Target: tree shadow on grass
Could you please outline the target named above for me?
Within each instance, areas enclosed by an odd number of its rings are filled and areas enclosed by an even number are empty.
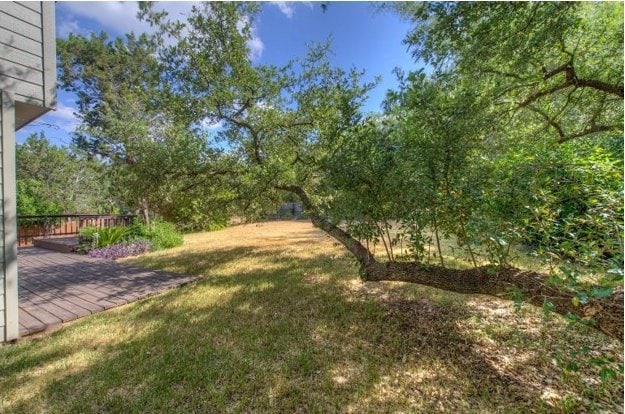
[[[189,412],[320,412],[443,411],[518,412],[549,410],[539,385],[533,385],[497,366],[483,353],[461,327],[472,316],[462,300],[442,304],[427,298],[415,300],[392,294],[382,297],[365,293],[352,295],[345,281],[354,279],[355,269],[348,261],[327,253],[299,260],[268,249],[245,246],[208,252],[182,253],[167,257],[155,256],[142,259],[142,263],[156,267],[170,267],[205,276],[198,283],[130,306],[120,311],[96,316],[102,324],[130,324],[140,328],[113,344],[104,343],[97,348],[97,358],[48,380],[39,395],[37,406],[30,400],[20,400],[8,407],[9,411],[26,412],[44,408],[53,411],[78,412],[147,412],[162,411]],[[223,269],[244,259],[263,264],[230,274]],[[53,342],[82,328],[79,321],[46,339]],[[17,378],[26,365],[16,363],[6,365],[4,375]],[[39,366],[44,366],[59,356],[52,353],[40,355]],[[8,392],[17,392],[21,385],[17,380],[9,384]],[[15,360],[24,362],[30,347],[26,346],[23,355],[12,355]]]

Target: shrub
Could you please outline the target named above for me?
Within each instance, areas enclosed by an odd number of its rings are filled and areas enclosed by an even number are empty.
[[[94,238],[94,234],[97,232],[98,228],[94,227],[86,227],[79,230],[79,239],[81,243],[91,243]]]
[[[492,176],[497,180],[491,187],[495,191],[481,207],[487,206],[487,210],[474,216],[481,220],[493,218],[514,231],[517,239],[539,255],[553,263],[570,262],[600,269],[609,269],[622,266],[623,258],[622,242],[623,204],[623,170],[622,161],[608,150],[593,142],[577,142],[575,146],[566,143],[554,148],[539,152],[521,151],[499,159],[497,168]],[[475,234],[489,234],[489,229],[483,229]],[[514,239],[491,234],[496,240],[499,236],[507,240]]]
[[[98,231],[98,247],[104,247],[117,244],[124,239],[126,233],[126,229],[123,227],[111,227],[107,228],[103,228]]]
[[[155,222],[150,227],[148,233],[148,238],[152,243],[155,249],[161,249],[175,247],[183,244],[183,237],[177,230],[174,224],[166,222]]]
[[[127,237],[130,239],[147,239],[148,229],[146,225],[139,219],[135,219],[132,224],[126,227]]]
[[[89,246],[93,248],[100,248],[116,244],[122,241],[127,234],[127,231],[125,227],[113,227],[105,228],[87,227],[80,230],[79,238],[80,244]]]
[[[88,252],[88,256],[95,258],[108,259],[112,260],[130,256],[138,255],[147,252],[151,250],[151,243],[146,240],[137,240],[129,243],[122,243],[100,248],[93,249]]]
[[[138,220],[126,228],[128,237],[138,239],[145,239],[150,241],[154,250],[158,250],[168,248],[179,246],[183,243],[183,238],[176,228],[174,224],[162,221],[155,221],[148,226]]]
[[[80,234],[80,243],[76,251],[86,252],[95,251],[94,256],[90,253],[92,257],[112,258],[108,256],[119,254],[116,251],[122,251],[129,248],[135,242],[150,243],[150,250],[158,250],[178,246],[183,243],[182,235],[178,232],[174,224],[162,221],[155,221],[149,227],[137,219],[134,223],[126,227],[119,227],[103,228],[89,227],[81,229]],[[113,247],[110,251],[105,249],[107,246]],[[136,255],[145,251],[137,251]]]

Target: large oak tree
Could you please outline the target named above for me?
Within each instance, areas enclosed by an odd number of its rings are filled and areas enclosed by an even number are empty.
[[[367,93],[375,84],[363,82],[362,71],[333,67],[328,58],[328,45],[312,46],[308,55],[280,66],[253,64],[247,45],[251,38],[256,7],[243,3],[203,3],[195,6],[183,20],[175,20],[143,3],[140,15],[154,25],[155,33],[148,41],[150,53],[142,55],[157,62],[147,78],[158,90],[148,106],[174,125],[192,126],[222,122],[220,137],[227,143],[227,157],[234,160],[224,172],[237,201],[248,207],[276,200],[281,192],[297,194],[315,225],[344,245],[358,262],[364,281],[408,281],[462,293],[475,293],[519,298],[558,313],[588,320],[607,335],[623,340],[623,291],[618,278],[598,286],[511,267],[506,257],[511,242],[531,239],[522,234],[546,221],[506,220],[506,208],[513,205],[515,194],[502,188],[505,181],[488,175],[504,161],[514,173],[524,160],[516,155],[530,147],[534,136],[544,143],[546,134],[555,131],[559,141],[574,145],[584,137],[622,137],[622,62],[606,71],[597,68],[605,51],[622,50],[622,39],[610,32],[597,47],[585,35],[590,20],[600,17],[610,31],[615,27],[612,9],[534,3],[530,6],[435,3],[405,8],[420,24],[408,41],[417,46],[417,56],[436,67],[435,74],[411,73],[402,76],[401,89],[389,95],[385,114],[366,117],[361,109]],[[622,234],[622,208],[603,217],[583,195],[577,213],[563,217],[564,223],[582,215],[616,230],[606,237],[585,221],[584,245],[588,248],[600,271],[606,272],[608,264],[622,263],[622,249],[605,246]],[[466,268],[450,268],[443,258],[440,238],[454,235],[470,260]],[[602,193],[600,205],[606,213],[614,206],[613,175],[608,190]],[[386,261],[375,256],[370,247],[377,242],[385,245]],[[84,83],[67,83],[98,92],[98,85],[84,82],[85,73],[77,75]],[[564,260],[579,250],[561,254],[546,243],[539,245]],[[431,242],[436,244],[437,264],[425,253]],[[404,241],[410,247],[408,256],[393,248]],[[540,180],[526,194],[543,194]],[[532,208],[552,208],[538,197]],[[581,180],[596,191],[599,187],[596,182]],[[554,151],[553,147],[542,145],[539,151]],[[577,46],[569,42],[576,36],[581,36]]]

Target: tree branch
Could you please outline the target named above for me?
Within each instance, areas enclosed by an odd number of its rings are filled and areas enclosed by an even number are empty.
[[[565,64],[564,64],[550,71],[545,71],[547,70],[543,68],[543,79],[546,80],[560,73],[564,72],[567,68],[571,66],[570,62]]]
[[[590,127],[584,130],[577,133],[562,137],[557,142],[562,143],[574,139],[589,135],[596,133],[612,131],[621,131],[623,126],[617,125],[591,125]]]
[[[552,94],[560,90],[565,89],[572,85],[567,82],[554,86],[548,89],[544,90],[537,91],[531,94],[522,102],[517,106],[520,108],[525,107],[542,97]]]
[[[530,105],[526,108],[540,115],[549,125],[555,129],[559,136],[557,143],[562,143],[585,136],[601,132],[616,131],[622,130],[620,125],[596,125],[592,121],[591,126],[579,132],[573,134],[567,135],[564,131],[560,124],[559,124],[552,118],[548,116],[545,112],[540,109]]]
[[[223,119],[239,127],[247,129],[251,136],[253,141],[254,151],[254,156],[255,160],[258,164],[262,164],[262,158],[260,152],[260,136],[259,138],[260,129],[254,128],[252,124],[229,115],[224,114],[218,106],[217,111],[218,115]]]
[[[544,96],[548,95],[571,86],[575,88],[590,88],[598,90],[621,97],[624,97],[624,89],[623,85],[611,84],[601,81],[593,79],[586,79],[578,78],[573,66],[569,63],[567,63],[547,72],[545,70],[543,77],[546,80],[560,73],[565,73],[566,77],[563,83],[559,84],[547,89],[534,92],[518,105],[520,107],[524,107]]]
[[[615,85],[606,83],[601,81],[590,79],[584,79],[576,78],[575,86],[582,87],[587,87],[595,89],[600,90],[607,93],[618,96],[622,98],[624,97],[624,89],[623,85]]]
[[[560,142],[565,139],[565,135],[563,130],[561,126],[546,114],[545,112],[538,108],[528,104],[527,108],[532,111],[540,115],[549,125],[555,129],[558,134],[560,138],[559,139]]]

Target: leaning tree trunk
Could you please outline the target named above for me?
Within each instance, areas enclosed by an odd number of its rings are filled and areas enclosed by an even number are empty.
[[[149,207],[147,201],[144,199],[140,199],[139,204],[139,208],[140,214],[146,226],[150,227],[150,222]]]
[[[586,303],[576,305],[576,292],[548,283],[546,276],[536,272],[522,270],[510,267],[494,270],[488,267],[482,267],[463,270],[445,268],[441,266],[425,266],[421,263],[409,262],[377,262],[370,251],[348,233],[322,217],[303,189],[298,186],[276,186],[277,189],[293,192],[299,196],[305,208],[309,211],[313,225],[321,229],[345,246],[360,263],[362,270],[362,276],[365,281],[400,281],[420,284],[458,293],[473,294],[483,294],[500,297],[509,296],[516,291],[521,291],[524,300],[537,306],[548,304],[551,310],[562,315],[571,314],[590,321],[594,327],[609,336],[623,342],[624,299],[622,286],[608,298],[592,299]]]
[[[438,266],[430,266],[426,268],[417,263],[403,263],[399,262],[385,263],[374,262],[364,267],[364,279],[368,281],[400,281],[421,284],[459,293],[480,294],[510,297],[513,291],[520,291],[524,300],[537,306],[543,306],[546,302],[553,311],[562,315],[572,314],[584,319],[590,320],[595,327],[609,336],[623,341],[623,290],[621,287],[609,297],[601,299],[593,299],[584,304],[580,304],[575,300],[577,293],[548,283],[544,275],[534,272],[508,267],[492,271],[492,268],[484,267],[462,270],[445,268]]]

